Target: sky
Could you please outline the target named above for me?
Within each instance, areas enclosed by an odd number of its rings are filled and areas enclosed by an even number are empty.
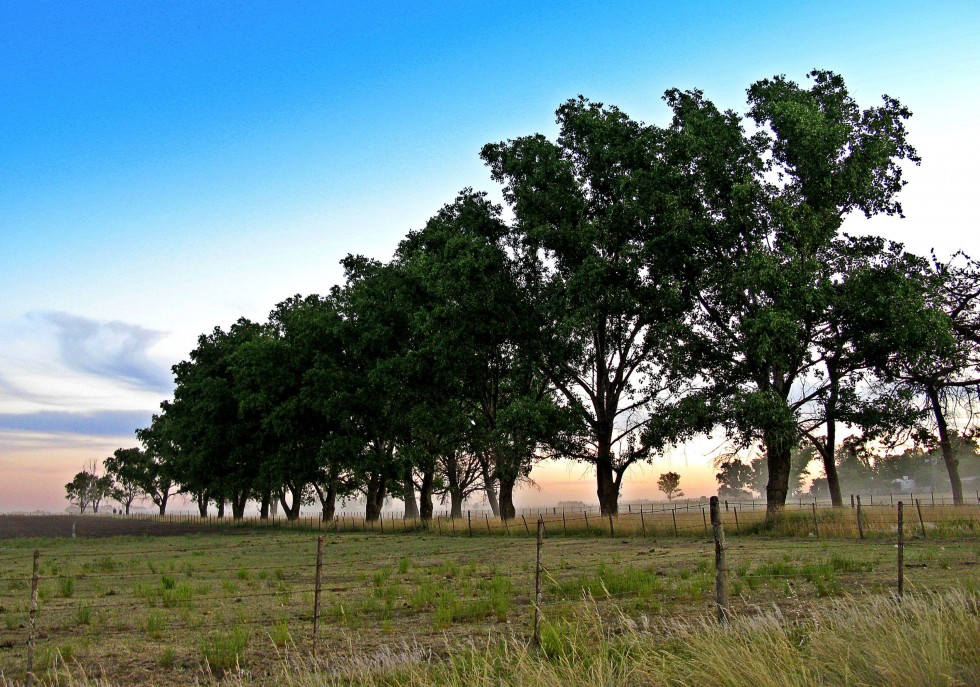
[[[721,107],[745,111],[745,89],[755,80],[783,73],[799,82],[814,67],[840,72],[861,106],[875,105],[887,93],[911,108],[910,137],[924,162],[906,171],[905,218],[848,219],[850,233],[875,233],[904,242],[915,253],[980,252],[973,202],[980,156],[980,5],[974,2],[559,2],[201,2],[58,2],[7,0],[0,4],[0,465],[0,512],[65,508],[64,485],[85,463],[136,443],[133,433],[172,391],[170,366],[186,357],[200,334],[244,316],[259,320],[290,294],[324,293],[343,276],[339,261],[350,252],[388,260],[400,240],[468,186],[501,196],[477,154],[483,144],[535,133],[555,135],[554,110],[579,93],[651,124],[667,123],[664,90],[698,88]],[[714,492],[708,454],[719,442],[707,440],[681,448],[626,476],[624,499],[657,498],[655,479],[665,469],[677,469],[689,496]],[[595,502],[594,480],[582,465],[556,464],[534,468],[538,487],[518,493],[518,506],[572,499]]]

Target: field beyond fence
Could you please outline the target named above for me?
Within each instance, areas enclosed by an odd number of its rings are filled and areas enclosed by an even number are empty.
[[[24,681],[29,661],[39,683],[66,682],[66,675],[103,676],[117,684],[181,684],[233,674],[248,684],[261,684],[290,657],[304,657],[316,671],[334,672],[366,660],[436,661],[479,639],[494,635],[524,646],[536,642],[545,655],[560,653],[585,602],[609,632],[647,626],[661,642],[670,642],[676,623],[715,617],[718,576],[716,543],[709,510],[696,502],[664,510],[627,512],[612,518],[586,512],[542,512],[506,522],[472,511],[459,518],[438,517],[427,523],[388,517],[372,522],[346,515],[330,523],[308,518],[287,524],[170,518],[58,517],[34,519],[43,537],[23,536],[0,540],[0,676],[9,681]],[[787,511],[774,527],[764,527],[765,510],[721,501],[717,516],[726,539],[725,560],[729,622],[774,613],[786,621],[804,620],[832,604],[870,603],[898,597],[900,572],[906,598],[959,592],[975,604],[980,590],[980,507],[905,503],[900,546],[897,505],[879,502],[835,509],[815,504]],[[105,536],[113,523],[138,523],[147,529],[124,536]],[[3,516],[0,527],[30,529],[30,519]]]

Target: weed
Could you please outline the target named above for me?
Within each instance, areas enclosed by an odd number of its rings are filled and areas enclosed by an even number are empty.
[[[76,624],[80,626],[86,626],[91,624],[93,614],[91,605],[82,605],[77,608],[75,616]]]
[[[282,620],[276,622],[270,630],[269,635],[271,640],[275,646],[282,647],[286,646],[290,639],[288,628],[286,621]]]
[[[69,598],[73,596],[75,589],[75,579],[72,577],[60,577],[58,584],[60,593],[62,597]]]
[[[159,611],[150,611],[147,615],[145,626],[146,631],[149,636],[155,639],[160,639],[167,625],[167,620],[165,614]]]
[[[236,574],[237,579],[244,581],[251,579],[251,573],[249,569],[245,568],[239,568]]]
[[[238,626],[229,633],[213,633],[202,642],[201,651],[205,664],[212,670],[222,674],[243,667],[247,664],[246,652],[248,641],[248,633],[244,627]]]
[[[176,662],[176,652],[174,647],[166,647],[161,654],[158,664],[163,670],[169,670],[173,668]]]

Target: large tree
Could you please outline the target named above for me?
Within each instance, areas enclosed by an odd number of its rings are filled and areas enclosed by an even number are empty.
[[[918,161],[915,150],[906,140],[905,121],[911,113],[895,99],[885,95],[882,105],[861,110],[849,93],[841,77],[828,71],[814,71],[809,89],[780,76],[756,82],[748,89],[749,117],[758,127],[752,134],[745,131],[742,117],[733,111],[720,111],[698,91],[669,91],[665,98],[673,110],[668,160],[682,175],[674,217],[688,227],[687,274],[697,290],[694,336],[688,342],[689,362],[710,384],[706,395],[719,410],[730,433],[744,441],[763,440],[768,465],[767,508],[770,516],[783,508],[788,492],[792,451],[800,435],[796,405],[813,391],[803,387],[815,370],[814,340],[823,317],[819,288],[826,250],[838,238],[842,223],[850,213],[901,215],[897,194],[903,185],[901,160]]]
[[[483,147],[482,155],[496,180],[504,184],[504,195],[515,215],[513,230],[531,259],[541,285],[536,295],[540,369],[587,425],[588,448],[576,457],[595,465],[598,499],[603,513],[616,514],[622,477],[631,464],[650,455],[645,451],[620,449],[643,426],[660,389],[658,360],[677,334],[679,317],[685,309],[682,284],[677,278],[679,225],[671,221],[666,192],[675,173],[662,160],[663,131],[632,120],[618,109],[580,99],[565,102],[557,111],[559,134],[555,142],[539,134]]]

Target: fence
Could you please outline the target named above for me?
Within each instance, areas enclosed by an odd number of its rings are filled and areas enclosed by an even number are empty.
[[[854,510],[816,507],[788,513],[775,530],[760,538],[764,513],[720,500],[714,509],[697,507],[622,514],[614,518],[567,512],[501,522],[488,517],[438,518],[425,524],[386,517],[373,523],[338,520],[330,528],[316,520],[305,524],[315,533],[260,529],[236,531],[239,536],[208,540],[205,549],[196,538],[101,540],[59,540],[36,552],[10,543],[0,548],[0,599],[5,625],[0,631],[0,671],[9,676],[44,673],[76,659],[90,670],[115,655],[153,656],[153,670],[228,670],[247,661],[246,651],[260,666],[274,648],[316,655],[325,642],[335,647],[341,630],[369,646],[392,641],[389,633],[402,625],[436,643],[448,629],[501,622],[522,625],[534,642],[585,595],[644,614],[692,613],[715,609],[721,619],[777,596],[815,597],[863,590],[902,593],[908,588],[962,584],[966,565],[976,565],[976,534],[980,508],[919,504],[867,505],[856,498]],[[823,541],[830,547],[823,553],[811,544]],[[402,536],[425,528],[428,536]]]

